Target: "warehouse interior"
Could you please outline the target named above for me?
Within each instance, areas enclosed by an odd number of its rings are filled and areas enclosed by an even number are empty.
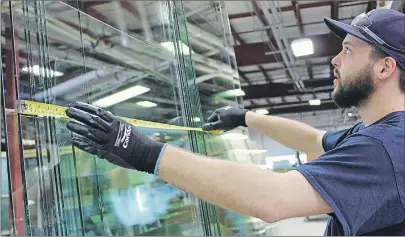
[[[67,119],[40,113],[46,105],[65,106],[76,101],[83,101],[105,108],[120,116],[167,125],[200,128],[215,109],[228,105],[248,109],[264,115],[275,115],[300,121],[319,129],[334,131],[348,128],[361,121],[355,109],[339,109],[330,97],[334,88],[332,58],[341,51],[341,39],[332,34],[322,20],[326,16],[349,24],[358,14],[382,7],[399,9],[403,1],[170,1],[22,1],[1,1],[1,60],[2,64],[1,127],[2,177],[1,236],[48,235],[119,235],[124,236],[145,235],[246,235],[257,236],[280,235],[322,235],[326,224],[326,216],[307,217],[270,224],[258,219],[223,210],[171,186],[156,178],[139,172],[120,169],[72,147],[69,140],[71,135],[65,127]],[[201,154],[239,162],[252,163],[267,169],[285,172],[306,161],[308,155],[287,148],[251,129],[239,129],[220,135],[158,127],[139,127],[148,136]],[[27,115],[16,113],[24,100],[41,102],[35,114]]]

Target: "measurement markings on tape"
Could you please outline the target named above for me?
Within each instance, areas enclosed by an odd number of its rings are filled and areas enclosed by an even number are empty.
[[[26,115],[41,116],[49,116],[59,118],[69,118],[65,112],[67,108],[62,106],[43,103],[26,100],[20,100],[15,110],[6,108],[6,113],[18,113]],[[196,131],[201,132],[206,132],[200,128],[189,127],[173,125],[166,124],[154,122],[149,121],[139,120],[133,118],[119,117],[125,120],[135,126],[149,128],[163,129],[170,130]],[[214,134],[219,134],[224,131],[218,130],[208,132]]]

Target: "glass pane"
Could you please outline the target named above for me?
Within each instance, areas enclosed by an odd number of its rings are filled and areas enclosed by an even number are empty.
[[[193,127],[199,127],[215,109],[227,105],[242,106],[240,86],[233,51],[228,41],[230,33],[229,24],[221,1],[202,2],[188,1],[117,1],[108,2],[92,1],[11,1],[12,15],[2,10],[2,18],[8,26],[2,27],[5,49],[2,55],[6,58],[4,80],[7,115],[6,124],[9,153],[2,153],[2,157],[10,167],[11,201],[10,216],[17,220],[13,226],[17,235],[242,235],[261,235],[270,233],[271,226],[253,218],[218,209],[183,192],[150,175],[117,167],[72,147],[70,143],[71,135],[65,127],[66,119],[58,117],[18,115],[12,112],[21,99],[62,106],[78,100],[104,107],[117,115],[161,123]],[[244,129],[217,136],[194,132],[169,130],[161,128],[139,128],[145,135],[162,142],[168,142],[192,151],[220,158],[261,165],[264,160],[263,153],[247,140]]]
[[[25,215],[28,205],[26,195],[26,184],[24,181],[26,176],[25,169],[22,159],[21,152],[23,145],[26,141],[25,139],[20,139],[20,132],[22,127],[21,118],[18,114],[11,112],[16,107],[19,95],[17,88],[19,87],[18,83],[19,75],[18,65],[23,62],[19,59],[20,51],[16,50],[20,33],[18,25],[12,25],[13,19],[10,8],[19,2],[1,2],[2,9],[1,14],[2,22],[1,26],[2,44],[1,48],[2,58],[2,115],[4,118],[2,133],[2,172],[2,176],[6,181],[8,185],[2,187],[2,206],[5,207],[2,211],[2,217],[8,214],[8,223],[1,229],[6,234],[27,235],[26,226],[30,226]]]
[[[10,212],[11,208],[10,201],[11,201],[9,193],[9,177],[7,147],[6,136],[5,113],[5,103],[4,98],[5,92],[3,79],[4,79],[3,67],[1,70],[1,76],[0,80],[1,88],[1,95],[0,99],[1,107],[0,115],[1,135],[1,162],[0,166],[1,170],[1,214],[0,219],[1,217],[1,236],[10,235],[13,229],[12,216]],[[1,9],[7,9],[6,7]]]
[[[213,111],[218,108],[229,105],[239,107],[243,107],[242,99],[243,91],[240,90],[240,82],[233,49],[230,42],[231,31],[228,17],[226,13],[223,1],[184,1],[185,15],[189,42],[193,52],[191,55],[195,68],[196,78],[195,83],[198,87],[204,119],[206,120]],[[254,164],[260,166],[265,165],[265,151],[256,148],[256,145],[249,140],[245,129],[238,129],[221,135],[205,135],[205,151],[208,156],[239,162]],[[233,212],[219,208],[214,209],[208,204],[207,211],[211,227],[213,233],[227,236],[232,235],[271,235],[273,226],[259,219],[247,216],[243,216]],[[218,223],[218,229],[216,229],[215,223]]]
[[[18,92],[6,107],[8,111],[13,111],[18,100],[27,100],[63,106],[78,100],[103,106],[117,115],[167,124],[200,126],[203,121],[197,122],[196,117],[201,118],[198,93],[189,82],[195,79],[189,55],[184,47],[188,42],[181,34],[186,26],[176,17],[182,10],[172,1],[151,1],[142,3],[131,1],[111,2],[55,1],[12,1],[14,40],[21,50],[11,52],[18,64],[14,71],[13,63],[5,64],[6,69],[17,74],[6,73],[6,86],[16,78],[18,83]],[[204,235],[200,201],[189,194],[183,192],[150,175],[120,168],[72,147],[70,143],[71,135],[65,127],[67,119],[39,114],[35,116],[20,115],[10,112],[17,119],[7,118],[7,125],[14,124],[14,130],[8,130],[7,137],[17,142],[8,161],[23,161],[19,172],[11,168],[11,176],[20,177],[20,195],[15,199],[23,205],[12,204],[12,211],[21,216],[22,223],[15,222],[16,229],[23,228],[17,235],[169,235]],[[186,131],[146,128],[138,128],[144,133],[154,139],[194,151],[203,144],[202,135]],[[192,100],[197,109],[184,106]],[[129,88],[132,92],[129,97],[122,93]]]
[[[185,1],[184,5],[188,38],[193,52],[192,57],[195,67],[196,76],[195,83],[198,85],[204,117],[206,118],[217,108],[229,105],[236,106],[241,106],[242,96],[243,92],[239,90],[240,86],[238,71],[237,71],[234,51],[229,41],[230,37],[230,32],[228,19],[225,10],[223,1]]]

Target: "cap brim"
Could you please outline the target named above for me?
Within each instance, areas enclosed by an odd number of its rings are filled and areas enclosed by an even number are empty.
[[[353,26],[347,24],[328,18],[324,18],[324,21],[328,28],[337,36],[342,39],[343,39],[348,35],[346,34],[350,34],[358,38],[367,42],[372,43],[369,39],[368,39],[359,31]]]

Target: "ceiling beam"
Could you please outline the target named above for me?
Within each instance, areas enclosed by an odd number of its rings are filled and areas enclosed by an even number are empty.
[[[269,98],[275,97],[286,96],[296,96],[301,94],[294,90],[293,84],[277,83],[270,83],[272,84],[251,85],[242,87],[242,89],[245,93],[244,100],[254,99]],[[316,93],[325,92],[331,92],[332,90],[331,85],[333,85],[333,80],[330,78],[324,79],[318,80],[314,79],[308,80],[304,80],[305,88],[309,91],[316,91]]]
[[[334,74],[333,70],[334,72],[334,67],[332,63],[332,58],[330,58],[329,61],[330,76],[331,79],[334,79],[335,78]]]
[[[316,2],[306,3],[300,4],[300,9],[304,9],[318,7],[325,6],[329,6],[334,2],[332,1],[320,1]],[[252,12],[247,12],[234,14],[230,14],[229,17],[230,20],[235,19],[254,16],[256,15],[256,12],[254,11]],[[294,11],[294,8],[291,4],[291,6],[285,6],[280,8],[281,12]],[[345,3],[353,2],[357,2],[355,1],[345,1]],[[367,2],[362,3],[365,4],[367,4]],[[344,7],[346,6],[341,6]]]
[[[301,8],[301,4],[300,4],[296,1],[292,1],[292,5],[294,13],[297,19],[297,24],[299,28],[301,36],[302,35],[304,35],[304,29],[303,25],[302,18],[300,10]]]
[[[284,96],[280,99],[284,99],[282,103],[272,104],[250,104],[244,107],[249,110],[254,110],[260,108],[267,109],[272,115],[276,114],[287,113],[291,113],[310,112],[315,111],[326,110],[339,109],[331,98],[320,100],[322,101],[321,105],[317,106],[312,106],[310,105],[308,100],[302,101],[289,102],[285,102]]]
[[[339,1],[333,1],[331,4],[331,18],[335,20],[339,19]]]
[[[312,65],[310,61],[311,60],[306,60],[306,67],[308,72],[309,78],[313,78],[313,74]]]
[[[232,24],[230,22],[230,27],[231,31],[234,36],[235,44],[236,46],[236,40],[242,45],[246,44],[246,43],[235,30]],[[251,82],[242,71],[238,70],[239,76],[246,82],[250,85],[252,84]]]
[[[246,44],[245,40],[243,40],[240,36],[235,30],[231,22],[230,24],[230,28],[232,33],[234,37],[239,43],[243,45],[244,44]],[[236,43],[235,44],[236,46]]]
[[[244,78],[244,81],[248,83],[250,85],[252,85],[252,83],[249,78],[246,77],[245,73],[239,70],[238,71],[239,75],[243,80]]]
[[[368,1],[366,12],[368,12],[374,9],[376,9],[377,5],[377,1]]]
[[[252,0],[252,5],[255,11],[256,15],[258,15],[259,18],[263,25],[264,26],[269,26],[269,24],[262,11],[258,5],[256,1],[257,0]],[[268,38],[270,42],[273,38],[271,30],[268,28],[267,27],[265,31],[268,37]]]
[[[270,108],[268,109],[270,114],[273,115],[279,114],[294,113],[307,112],[311,112],[327,110],[338,109],[337,105],[332,101],[327,101],[318,106],[310,106],[309,104],[301,102],[303,104],[301,105],[292,107],[278,108]]]
[[[112,1],[80,1],[78,2],[82,2],[84,8],[87,8],[99,5],[107,4],[111,2]]]
[[[126,9],[126,10],[139,19],[140,19],[140,14],[137,8],[135,8],[132,4],[127,1],[119,1],[120,4],[122,8]]]
[[[270,49],[268,44],[264,42],[248,44],[234,46],[235,53],[237,62],[239,67],[246,66],[261,64],[269,63],[273,63],[277,62],[276,56],[281,56],[281,54],[270,54],[266,55],[265,52],[277,51],[279,49]],[[326,34],[322,35],[319,35],[307,37],[313,41],[314,46],[314,54],[309,56],[300,57],[300,59],[306,59],[318,57],[335,56],[340,52],[342,40],[335,36],[331,34]],[[274,45],[277,43],[273,41]],[[294,39],[290,39],[291,42]]]
[[[273,103],[272,105],[266,104],[251,104],[245,107],[250,110],[260,108],[267,108],[265,107],[271,108],[275,108],[292,107],[299,106],[308,104],[309,106],[309,100],[296,101],[292,102],[286,102],[285,97],[276,97],[284,101],[281,103]],[[321,100],[326,102],[332,99],[328,98],[328,99]],[[271,99],[266,99],[266,101],[269,101]],[[251,99],[250,101],[252,101]]]
[[[264,27],[259,27],[261,28],[258,28],[241,32],[238,32],[239,35],[246,34],[254,32],[266,30],[265,29]],[[320,24],[324,24],[324,20],[320,21],[318,21],[306,23],[301,24],[304,26],[306,26]],[[297,27],[297,25],[293,24],[284,24],[283,27],[284,29],[288,28]],[[338,19],[340,21],[352,20],[354,18],[352,17],[346,17]]]
[[[287,68],[285,67],[277,67],[279,68],[264,69],[264,71],[269,72],[271,72],[281,70],[287,70]],[[311,66],[329,66],[329,63],[311,63]],[[260,73],[262,71],[260,70],[250,70],[248,71],[243,71],[244,74],[256,73]],[[305,67],[305,65],[303,66],[299,65],[297,66],[292,66],[289,68],[300,68]]]
[[[273,33],[270,28],[266,28],[265,31],[268,38],[268,39],[266,42],[262,42],[266,44],[267,44],[270,52],[276,51],[277,49],[276,45],[277,45],[276,41],[273,35],[274,31]],[[251,0],[253,8],[258,16],[264,27],[266,27],[270,26],[270,25],[263,12],[258,5],[256,0]],[[281,54],[273,54],[274,58],[278,61],[283,61]]]
[[[244,100],[253,99],[267,98],[283,96],[287,95],[288,93],[292,94],[296,94],[296,92],[294,92],[294,88],[292,84],[276,83],[271,83],[273,84],[254,85],[242,87],[242,89],[245,93]]]
[[[260,20],[263,24],[265,26],[269,25],[267,21],[264,16],[263,12],[262,11],[259,7],[256,1],[254,0],[252,0],[252,5],[254,9],[256,16],[257,14]]]
[[[348,3],[345,1],[340,1],[339,6],[339,7],[343,8],[346,7],[350,7],[355,6],[364,5],[368,4],[368,1],[356,2],[346,4]]]
[[[262,66],[263,65],[259,65],[258,67],[260,71],[263,75],[267,82],[267,83],[271,84],[269,83],[272,83],[271,79],[267,72],[266,72]]]

